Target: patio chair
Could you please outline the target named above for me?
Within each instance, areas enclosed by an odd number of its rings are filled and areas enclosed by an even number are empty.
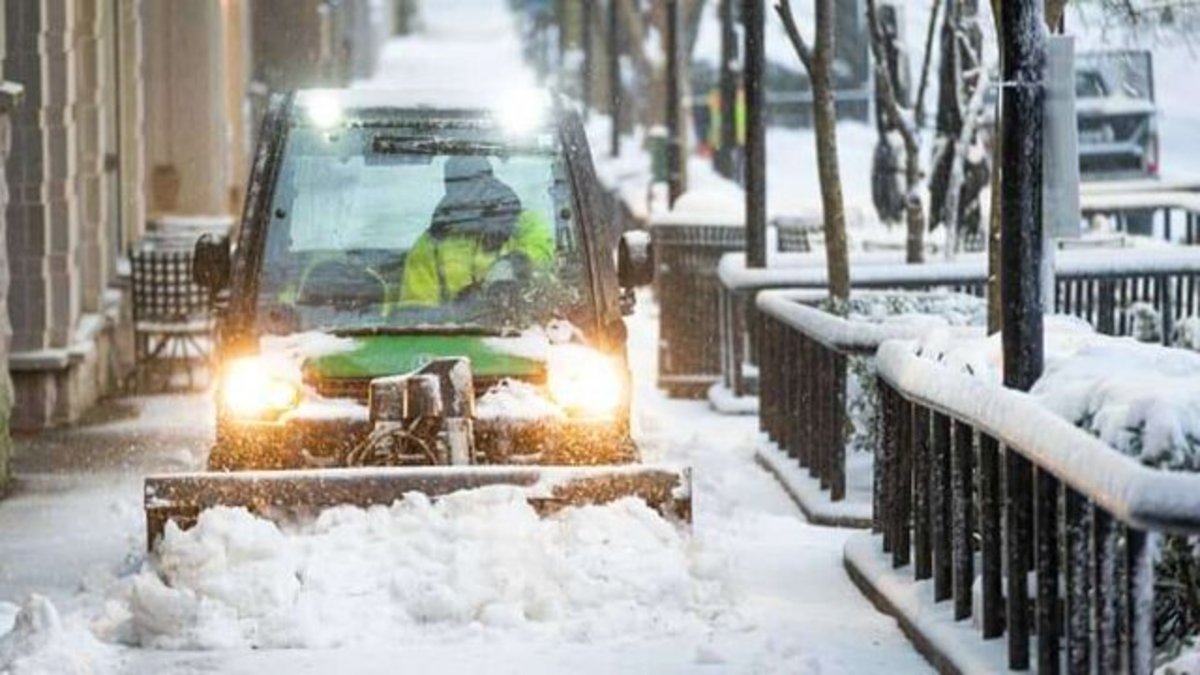
[[[149,376],[160,376],[163,390],[171,389],[177,372],[181,369],[186,373],[188,390],[195,387],[194,366],[208,367],[212,352],[213,324],[209,294],[192,281],[192,251],[175,248],[157,248],[145,247],[134,252],[131,258],[135,355],[136,359],[135,385],[142,390]]]

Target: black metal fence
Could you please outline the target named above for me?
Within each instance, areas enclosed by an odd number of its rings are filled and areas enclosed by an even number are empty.
[[[1103,334],[1128,335],[1136,329],[1133,305],[1143,302],[1158,314],[1160,341],[1168,342],[1178,320],[1200,314],[1200,255],[1187,251],[1127,251],[1115,256],[1112,251],[1069,251],[1058,255],[1055,312],[1083,318]],[[718,323],[721,381],[738,397],[758,393],[759,347],[763,341],[757,338],[761,318],[754,297],[761,291],[771,289],[818,289],[826,287],[826,276],[819,256],[795,256],[792,260],[807,262],[793,267],[747,270],[735,254],[722,259],[719,271]],[[888,259],[876,257],[851,268],[854,289],[896,289],[917,291],[946,290],[982,297],[986,290],[986,264],[981,256],[965,256],[959,261],[910,266],[879,262]]]
[[[926,326],[890,325],[848,320],[825,311],[818,306],[825,296],[822,291],[796,291],[775,290],[762,292],[757,296],[760,379],[759,427],[787,454],[819,481],[821,489],[828,491],[830,501],[839,502],[846,497],[846,444],[849,433],[847,386],[849,358],[857,356],[872,356],[885,340],[918,338],[930,329]],[[810,512],[810,518],[819,523],[821,518]],[[982,335],[982,327],[975,334]]]
[[[1153,592],[1152,538],[1159,533],[1200,534],[1200,476],[1149,469],[1044,408],[1028,395],[965,376],[914,355],[911,343],[891,342],[880,348],[877,358],[881,404],[880,444],[877,450],[874,527],[895,568],[911,567],[913,582],[931,580],[935,603],[951,602],[955,621],[976,617],[983,641],[1006,636],[1009,668],[1019,670],[1035,665],[1039,672],[1151,672],[1153,668]],[[981,602],[972,602],[976,584]]]

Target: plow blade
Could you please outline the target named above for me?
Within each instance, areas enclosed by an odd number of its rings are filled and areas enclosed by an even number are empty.
[[[153,548],[170,521],[185,529],[193,524],[204,509],[218,506],[243,507],[264,517],[296,511],[310,512],[340,505],[364,506],[389,505],[407,493],[416,492],[435,498],[459,491],[497,485],[520,487],[531,505],[543,516],[567,506],[602,504],[626,497],[638,497],[665,517],[690,523],[691,518],[690,471],[684,468],[625,465],[621,466],[554,466],[524,467],[502,466],[341,468],[279,471],[174,474],[148,477],[145,482],[145,504],[148,547]]]

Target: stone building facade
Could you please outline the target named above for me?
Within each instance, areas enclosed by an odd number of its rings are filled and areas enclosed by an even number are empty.
[[[75,422],[99,398],[114,390],[133,366],[127,255],[145,232],[147,221],[167,215],[230,217],[240,212],[257,122],[268,91],[303,86],[339,86],[368,73],[393,22],[388,0],[0,0],[5,59],[1,75],[25,86],[24,102],[0,118],[0,151],[4,151],[4,126],[11,126],[11,152],[0,156],[8,193],[0,273],[0,303],[5,272],[10,278],[6,315],[11,319],[11,350],[6,353],[13,387],[12,428],[34,430]],[[4,385],[0,380],[0,424],[4,424]]]
[[[5,80],[5,10],[6,0],[0,0],[0,242],[6,233],[5,206],[8,200],[8,189],[5,180],[5,161],[10,149],[10,115],[14,107],[19,104],[23,89]],[[7,371],[0,371],[0,496],[6,492],[10,478],[11,442],[9,436],[9,426],[13,400],[12,383]],[[11,332],[7,309],[8,302],[9,268],[5,246],[0,246],[0,359],[7,359]]]

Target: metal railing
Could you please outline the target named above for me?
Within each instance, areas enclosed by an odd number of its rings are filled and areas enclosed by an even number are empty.
[[[828,491],[830,501],[837,502],[846,497],[846,446],[848,435],[847,384],[849,359],[856,356],[872,356],[885,340],[920,338],[930,327],[907,324],[887,325],[848,320],[825,311],[818,306],[827,296],[821,291],[797,291],[775,290],[760,293],[756,301],[759,314],[759,362],[761,366],[759,419],[761,429],[790,457],[819,481],[821,489]]]
[[[912,343],[896,341],[882,345],[876,356],[881,404],[880,439],[876,457],[874,525],[895,568],[911,567],[913,583],[931,579],[935,603],[951,602],[955,621],[976,617],[982,640],[1007,637],[1007,665],[1016,671],[1034,664],[1039,672],[1151,672],[1153,668],[1153,538],[1157,533],[1200,534],[1200,475],[1149,469],[1053,413],[1026,394],[972,378],[915,355]]]
[[[1152,306],[1161,318],[1161,340],[1167,343],[1178,320],[1200,314],[1200,255],[1188,249],[1124,251],[1117,257],[1110,251],[1068,251],[1058,254],[1055,312],[1081,317],[1103,334],[1128,335],[1135,328],[1130,306],[1138,302]],[[721,261],[718,272],[720,283],[718,305],[721,381],[736,396],[754,395],[757,391],[758,339],[759,310],[753,299],[761,291],[771,289],[821,289],[827,286],[822,257],[812,254],[778,256],[783,266],[747,270],[740,254],[728,254]],[[981,255],[965,255],[958,261],[912,265],[894,264],[894,255],[869,255],[853,261],[850,278],[855,289],[948,290],[982,297],[986,289],[986,263]],[[747,373],[746,365],[755,367]]]

